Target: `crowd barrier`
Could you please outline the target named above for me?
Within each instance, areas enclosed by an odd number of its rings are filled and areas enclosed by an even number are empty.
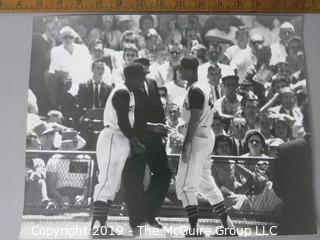
[[[212,173],[218,185],[223,186],[223,189],[230,189],[234,187],[232,193],[225,193],[225,200],[228,211],[231,217],[260,221],[275,222],[278,216],[281,205],[281,201],[275,194],[272,188],[272,170],[274,159],[267,157],[217,156],[212,154]],[[62,175],[63,181],[70,181],[71,186],[84,184],[83,187],[87,194],[86,204],[79,208],[71,205],[69,208],[43,209],[33,206],[25,205],[24,214],[59,214],[67,212],[90,212],[94,187],[97,182],[97,174],[96,153],[93,151],[46,151],[26,150],[26,159],[36,158],[40,158],[47,164],[48,160],[57,154],[62,155],[61,159],[64,161],[69,161],[69,164],[64,164],[65,168],[61,167],[57,170]],[[177,198],[175,190],[175,177],[178,168],[179,154],[168,155],[169,161],[169,165],[173,173],[173,176],[167,196],[160,212],[160,216],[171,217],[176,217],[185,216],[185,212],[180,202]],[[123,187],[121,187],[116,197],[110,215],[127,215]],[[206,200],[199,196],[200,210],[200,216],[206,218],[216,217],[215,216],[210,205]]]

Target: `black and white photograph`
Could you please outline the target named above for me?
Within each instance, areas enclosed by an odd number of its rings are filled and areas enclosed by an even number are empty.
[[[198,237],[239,237],[317,234],[314,194],[312,151],[308,87],[308,76],[305,59],[302,15],[286,14],[253,14],[249,15],[221,14],[130,14],[91,14],[51,15],[34,16],[32,38],[27,106],[24,208],[21,224],[20,239],[171,238]]]

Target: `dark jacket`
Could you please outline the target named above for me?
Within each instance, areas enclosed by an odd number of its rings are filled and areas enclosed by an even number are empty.
[[[274,182],[273,187],[277,195],[285,202],[281,214],[280,221],[280,225],[277,233],[283,235],[295,234],[293,235],[304,234],[312,234],[316,233],[314,198],[313,178],[313,174],[311,153],[310,136],[305,136],[305,138],[299,139],[286,143],[280,145],[278,149],[278,155],[275,160],[274,169]]]
[[[77,98],[77,102],[82,110],[84,108],[89,109],[93,108],[94,104],[94,85],[92,80],[89,80],[87,83],[81,84],[80,83]],[[107,100],[111,92],[112,88],[112,87],[106,84],[105,82],[101,82],[101,87],[99,92],[99,96],[100,104],[101,104],[100,108],[104,108]]]

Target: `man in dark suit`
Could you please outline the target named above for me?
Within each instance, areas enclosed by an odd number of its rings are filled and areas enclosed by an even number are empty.
[[[133,158],[129,158],[126,163],[123,173],[123,182],[124,184],[129,217],[129,223],[135,234],[138,226],[147,221],[153,227],[162,228],[161,224],[157,222],[155,218],[159,211],[167,194],[171,178],[171,171],[168,165],[168,161],[163,138],[168,132],[168,128],[165,125],[165,115],[160,98],[156,81],[151,79],[147,78],[143,88],[138,91],[134,91],[135,101],[135,123],[134,128],[137,133],[138,138],[146,148],[146,154]],[[143,183],[145,174],[146,164],[149,167],[152,174],[150,178],[150,182],[145,192]],[[149,59],[141,58],[134,61],[143,64],[147,69],[149,65]]]
[[[93,75],[92,79],[88,80],[88,82],[83,84],[80,84],[78,92],[77,100],[79,105],[81,109],[91,109],[104,108],[107,100],[109,96],[112,89],[112,87],[108,85],[104,82],[102,81],[102,77],[104,73],[105,69],[104,68],[104,62],[101,60],[97,60],[92,63],[92,69]]]
[[[278,235],[290,235],[313,234],[317,233],[315,218],[314,196],[312,160],[311,145],[311,137],[309,133],[309,121],[307,104],[305,103],[302,107],[304,129],[306,133],[304,137],[287,143],[281,144],[278,149],[278,153],[274,165],[274,183],[273,187],[276,193],[284,202],[283,208],[281,214],[278,230]]]

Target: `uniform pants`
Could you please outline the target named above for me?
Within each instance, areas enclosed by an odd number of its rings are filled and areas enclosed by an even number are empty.
[[[99,171],[98,178],[98,183],[95,187],[94,194],[94,201],[101,201],[106,202],[114,200],[115,196],[119,189],[121,184],[121,177],[124,166],[127,159],[129,155],[130,149],[130,144],[128,138],[118,132],[116,133],[106,127],[105,129],[103,129],[98,138],[97,145],[97,162]]]
[[[214,143],[214,135],[211,130],[205,129],[201,135],[196,133],[192,140],[191,144],[187,145],[188,160],[186,163],[181,161],[180,158],[176,180],[176,186],[177,196],[182,202],[184,207],[191,205],[198,205],[198,201],[197,196],[199,194],[208,200],[212,206],[213,205],[219,203],[224,200],[223,196],[220,190],[216,184],[212,176],[211,171],[211,160],[210,156],[213,149]]]
[[[130,226],[133,228],[137,226],[146,220],[154,218],[158,213],[162,205],[167,194],[171,179],[171,171],[168,165],[168,161],[164,145],[160,136],[152,133],[148,133],[138,139],[146,146],[146,152],[144,155],[136,156],[127,160],[123,175],[123,181],[125,189],[127,208],[128,206],[129,222]],[[143,181],[146,165],[147,164],[151,172],[151,176],[150,183],[146,191],[144,191]]]

